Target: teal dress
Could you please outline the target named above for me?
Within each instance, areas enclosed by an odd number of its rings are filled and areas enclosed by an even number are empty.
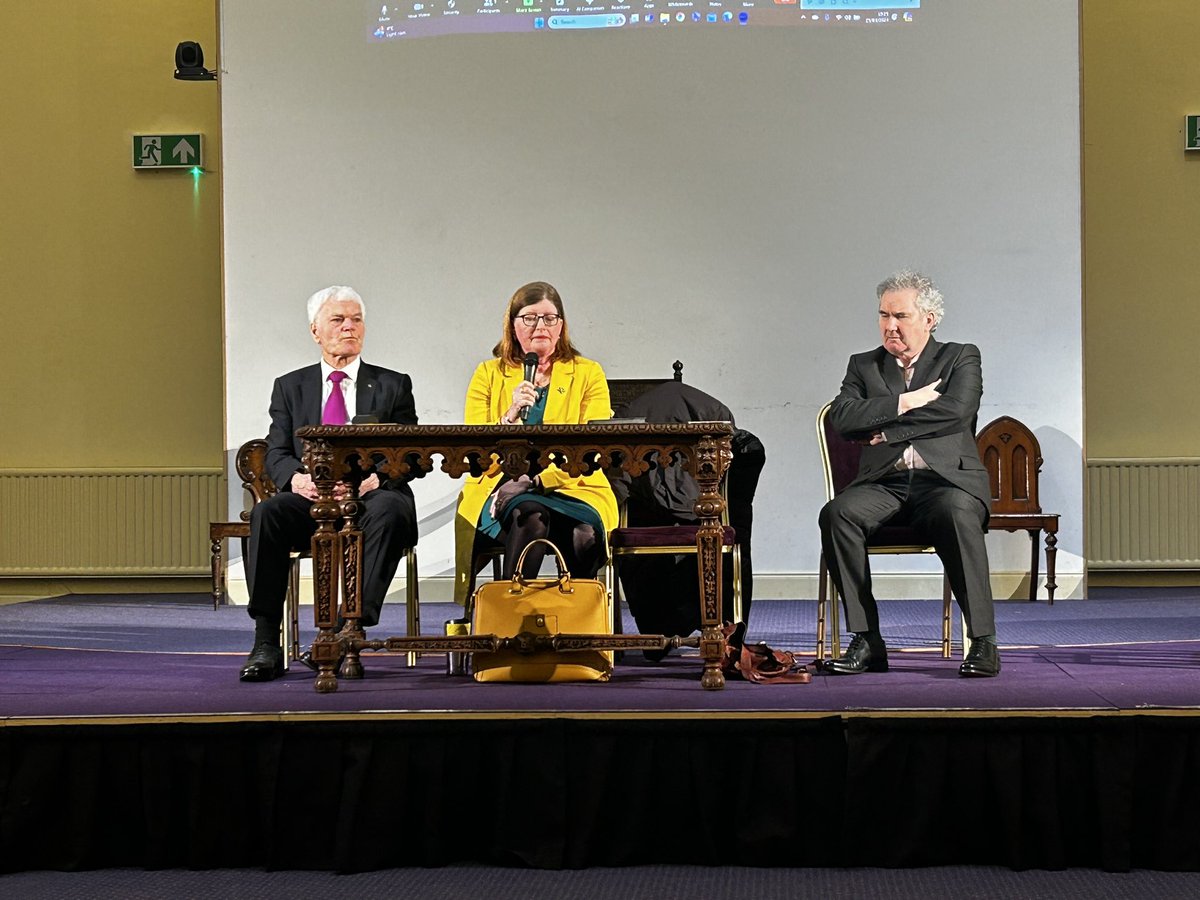
[[[531,491],[519,496],[519,503],[531,502],[539,504],[552,512],[593,527],[597,534],[604,534],[604,527],[598,512],[583,501],[559,495],[557,492],[541,493]],[[518,503],[509,501],[498,520],[491,515],[491,500],[484,504],[478,523],[478,531],[494,540],[499,540],[502,532]],[[530,408],[524,425],[543,425],[548,386],[537,387],[537,399]],[[510,479],[505,475],[497,484],[496,489]]]

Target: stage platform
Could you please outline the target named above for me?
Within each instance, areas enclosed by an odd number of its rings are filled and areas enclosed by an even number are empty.
[[[1135,592],[1110,589],[1086,601],[1000,602],[996,608],[1004,671],[996,679],[963,679],[935,650],[940,601],[887,601],[881,606],[892,671],[853,677],[816,676],[806,685],[755,685],[734,681],[718,693],[701,690],[699,659],[674,655],[656,666],[628,653],[608,684],[486,685],[445,674],[443,657],[428,656],[409,669],[402,656],[364,653],[365,679],[341,681],[336,694],[316,694],[311,671],[299,666],[274,683],[240,684],[236,678],[252,632],[244,608],[212,609],[206,595],[74,596],[0,605],[0,847],[6,847],[1,870],[128,866],[316,868],[349,871],[470,861],[543,867],[689,863],[789,866],[995,864],[1017,868],[1200,869],[1200,592],[1190,588]],[[749,636],[811,657],[815,642],[813,601],[757,601]],[[436,632],[457,607],[430,603],[421,607],[426,631]],[[403,633],[403,604],[389,604],[376,635]],[[42,840],[47,827],[63,840]]]
[[[295,664],[284,678],[265,684],[240,684],[236,677],[253,632],[244,608],[211,608],[206,595],[71,596],[0,606],[0,661],[6,673],[0,692],[0,715],[6,720],[29,718],[286,715],[336,713],[368,718],[384,714],[529,713],[582,713],[620,715],[679,713],[859,714],[869,712],[1114,713],[1151,710],[1200,711],[1200,591],[1173,589],[1139,595],[1109,590],[1088,601],[1061,601],[1053,606],[1011,600],[996,605],[1004,673],[997,679],[959,679],[957,658],[943,661],[935,647],[940,601],[889,601],[882,604],[883,630],[891,648],[889,673],[846,677],[817,676],[807,685],[753,685],[733,680],[719,693],[699,688],[699,658],[675,653],[659,664],[646,663],[638,652],[625,655],[608,684],[528,685],[476,685],[470,678],[446,676],[443,656],[425,656],[411,669],[400,655],[364,653],[365,679],[340,681],[336,694],[318,695],[313,689],[313,672]],[[815,644],[815,604],[811,601],[758,601],[749,636],[811,660]],[[427,603],[421,608],[425,631],[434,633],[458,608],[448,603]],[[403,604],[389,604],[372,636],[404,633]],[[302,608],[302,640],[312,641],[311,606]]]

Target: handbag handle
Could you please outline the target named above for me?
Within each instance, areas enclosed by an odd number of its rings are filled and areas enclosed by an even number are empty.
[[[551,540],[539,538],[529,542],[522,551],[517,561],[512,579],[511,594],[522,594],[526,584],[521,573],[526,555],[535,544],[545,544],[553,551],[558,571],[558,583],[561,593],[572,594],[571,577],[564,558],[559,549]]]

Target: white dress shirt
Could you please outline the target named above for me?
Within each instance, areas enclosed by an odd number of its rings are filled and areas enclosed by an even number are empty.
[[[910,442],[906,447],[901,457],[895,464],[896,469],[902,471],[907,470],[926,469],[930,468]],[[910,387],[912,378],[919,355],[910,360],[907,366],[899,358],[895,358],[896,363],[901,367],[906,387]],[[900,413],[898,400],[898,414]]]

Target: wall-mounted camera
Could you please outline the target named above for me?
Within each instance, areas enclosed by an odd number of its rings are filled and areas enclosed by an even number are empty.
[[[175,69],[174,78],[178,80],[191,80],[195,81],[210,80],[216,80],[217,76],[215,72],[204,68],[204,61],[203,50],[198,42],[190,41],[185,41],[178,44],[175,53]]]

